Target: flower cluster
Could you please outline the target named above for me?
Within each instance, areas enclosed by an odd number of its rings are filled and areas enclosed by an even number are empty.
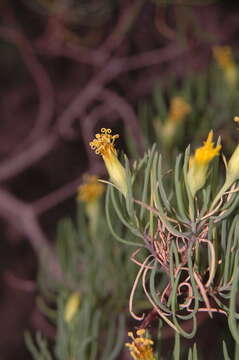
[[[134,337],[133,333],[131,332],[128,333],[128,336],[132,338],[132,343],[127,343],[124,345],[129,348],[130,352],[130,354],[134,360],[156,360],[156,359],[153,353],[153,347],[152,349],[153,342],[152,340],[146,337],[146,330],[144,329],[139,329],[141,330],[137,330],[136,335],[137,333],[137,337]]]

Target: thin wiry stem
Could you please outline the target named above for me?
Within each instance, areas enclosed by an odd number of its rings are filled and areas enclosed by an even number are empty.
[[[142,321],[145,315],[146,314],[142,314],[142,316],[140,317],[136,315],[133,311],[133,302],[134,296],[138,283],[147,263],[152,256],[153,255],[149,255],[145,260],[139,270],[135,280],[130,294],[129,301],[129,311],[132,317],[137,320]]]
[[[209,310],[208,312],[210,317],[212,318],[212,314],[210,310],[211,306],[207,295],[206,292],[205,288],[200,280],[200,279],[197,273],[194,270],[193,274],[199,289],[206,305],[206,306]]]
[[[146,284],[146,277],[148,270],[149,269],[144,269],[144,270],[142,278],[142,283],[144,291],[148,299],[153,306],[153,307],[157,312],[162,319],[177,332],[178,332],[178,330],[174,324],[168,319],[166,314],[161,311],[154,302],[150,296],[149,292],[147,291]]]

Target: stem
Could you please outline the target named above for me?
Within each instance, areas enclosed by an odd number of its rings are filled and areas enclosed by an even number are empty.
[[[212,203],[211,207],[210,207],[209,211],[212,211],[215,207],[217,203],[226,191],[232,184],[232,181],[230,179],[226,179],[225,182],[222,187],[219,191]]]

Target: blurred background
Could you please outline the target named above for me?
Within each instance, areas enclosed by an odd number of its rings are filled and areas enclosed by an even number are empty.
[[[1,234],[0,251],[1,263],[0,312],[0,348],[1,360],[31,359],[24,345],[23,333],[25,329],[40,330],[49,337],[54,337],[54,331],[36,306],[38,258],[47,254],[51,257],[54,269],[53,249],[57,222],[64,215],[74,214],[76,193],[84,172],[96,173],[104,176],[104,168],[100,158],[91,151],[88,144],[101,127],[109,127],[121,135],[117,145],[131,157],[138,157],[156,140],[167,158],[171,157],[187,143],[201,141],[211,127],[226,140],[225,149],[229,151],[237,140],[237,134],[231,123],[232,116],[238,115],[238,85],[230,67],[229,75],[221,74],[225,69],[228,61],[235,65],[238,59],[239,15],[238,1],[188,0],[2,0],[0,4],[0,223]],[[180,138],[170,132],[170,128],[155,124],[172,112],[172,96],[183,96],[189,107],[184,113],[190,117],[179,132]],[[230,54],[224,55],[224,61],[217,58],[215,46],[228,46]],[[225,79],[218,85],[217,79],[224,75]]]

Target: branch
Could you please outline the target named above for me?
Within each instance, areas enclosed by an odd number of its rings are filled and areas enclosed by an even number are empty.
[[[103,98],[106,104],[111,108],[117,111],[121,116],[125,126],[126,130],[130,133],[131,133],[132,138],[136,140],[136,144],[140,152],[142,155],[145,149],[144,146],[144,140],[139,124],[137,117],[133,109],[129,103],[122,97],[113,91],[108,89],[103,89],[100,93],[100,98]]]
[[[72,124],[76,117],[79,118],[91,102],[98,97],[105,85],[111,81],[121,73],[140,68],[145,66],[149,66],[166,62],[183,54],[188,49],[180,47],[174,43],[165,48],[157,50],[150,51],[141,55],[110,60],[103,69],[96,74],[83,90],[79,89],[79,93],[62,114],[58,117],[58,124],[60,133],[64,136],[72,136],[73,132],[72,128]]]
[[[62,280],[63,276],[57,259],[52,248],[49,244],[39,224],[32,207],[12,195],[7,191],[1,188],[0,189],[0,215],[8,222],[19,230],[26,235],[33,248],[38,256],[39,260],[45,268],[46,263],[49,267],[50,272],[54,275],[57,280]]]
[[[39,102],[38,111],[34,126],[31,130],[28,136],[28,142],[38,136],[42,135],[48,127],[53,116],[54,110],[54,93],[53,88],[46,71],[42,65],[37,59],[34,54],[33,50],[30,43],[23,34],[19,26],[17,30],[8,28],[2,26],[0,29],[0,36],[6,40],[15,44],[18,48],[22,56],[23,61],[32,76],[35,83],[39,98]]]
[[[57,134],[50,134],[43,137],[21,152],[12,156],[11,158],[7,159],[0,164],[0,182],[6,181],[8,179],[16,175],[29,167],[46,155],[52,150],[57,143],[58,139]]]
[[[82,120],[81,126],[83,139],[85,147],[88,157],[89,164],[89,168],[93,168],[95,163],[95,155],[91,148],[90,149],[89,143],[94,137],[94,130],[97,123],[100,119],[109,116],[110,113],[112,113],[112,109],[108,107],[103,103],[94,108],[85,118],[83,122]]]
[[[135,0],[133,4],[125,9],[119,19],[118,22],[115,27],[111,32],[110,34],[104,42],[100,47],[100,51],[107,51],[109,56],[114,49],[115,49],[119,47],[125,36],[132,26],[134,22],[138,17],[141,10],[146,0]]]

